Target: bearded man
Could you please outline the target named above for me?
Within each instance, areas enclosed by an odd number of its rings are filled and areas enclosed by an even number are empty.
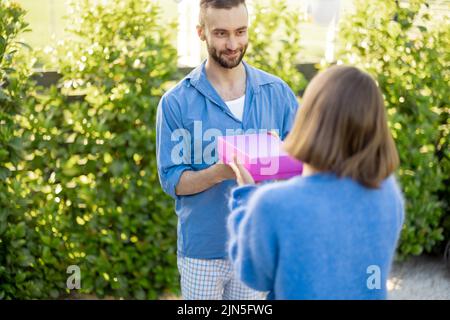
[[[214,144],[217,135],[227,135],[231,132],[248,132],[254,130],[276,131],[282,140],[287,135],[293,122],[298,105],[295,95],[285,82],[277,77],[252,67],[243,61],[248,44],[248,13],[245,0],[201,0],[199,23],[197,27],[198,37],[207,44],[208,56],[206,60],[163,96],[159,104],[157,114],[157,160],[159,177],[163,190],[175,200],[175,208],[178,219],[177,261],[181,279],[181,291],[184,299],[216,299],[246,300],[263,299],[265,295],[247,287],[239,281],[239,275],[234,274],[228,258],[226,221],[229,214],[227,203],[231,188],[236,186],[236,176],[229,166],[218,162]]]

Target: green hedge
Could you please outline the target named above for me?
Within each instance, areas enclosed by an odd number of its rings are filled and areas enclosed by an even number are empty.
[[[359,0],[355,2],[356,10],[350,15],[342,18],[340,34],[341,51],[338,56],[343,62],[357,65],[367,70],[375,76],[384,95],[389,115],[389,123],[399,151],[401,163],[398,173],[406,199],[406,223],[401,235],[399,247],[399,256],[418,255],[424,251],[429,252],[442,243],[450,228],[449,200],[450,196],[450,156],[449,137],[450,127],[449,106],[450,60],[448,48],[450,47],[450,25],[448,17],[439,19],[432,13],[424,0],[413,0],[404,2],[376,0],[371,2]]]
[[[34,289],[29,281],[30,264],[36,264],[34,257],[39,255],[42,247],[38,244],[37,237],[29,232],[33,227],[33,223],[25,214],[24,207],[27,202],[18,175],[21,169],[21,161],[24,155],[23,144],[23,138],[18,131],[17,118],[22,111],[21,102],[25,100],[28,86],[28,79],[31,70],[24,49],[26,45],[18,41],[18,36],[28,28],[23,19],[25,12],[17,5],[9,1],[1,1],[0,6],[0,299],[15,297],[17,292],[32,292]]]
[[[245,59],[250,64],[265,71],[276,75],[284,80],[297,95],[306,87],[307,81],[302,73],[298,71],[297,66],[298,59],[302,51],[301,42],[301,29],[300,24],[302,21],[298,12],[288,9],[287,0],[271,0],[267,2],[255,1],[252,14],[250,18],[249,41],[249,47]]]
[[[76,36],[56,49],[58,70],[64,76],[56,89],[27,91],[29,100],[22,100],[23,109],[17,121],[21,128],[16,131],[23,137],[22,146],[26,152],[16,176],[23,202],[8,196],[6,202],[17,209],[15,219],[8,218],[12,232],[21,239],[14,242],[2,239],[6,252],[1,266],[6,278],[1,278],[0,293],[5,298],[56,298],[68,292],[66,285],[66,269],[71,265],[79,265],[81,272],[81,293],[142,299],[158,297],[166,291],[177,291],[178,277],[176,269],[176,220],[171,201],[161,190],[156,172],[155,147],[155,118],[157,103],[169,81],[176,76],[176,51],[172,45],[174,25],[161,22],[159,7],[154,1],[131,0],[94,5],[88,0],[76,2],[73,6],[74,13],[68,22]],[[84,102],[69,102],[61,92],[85,95]],[[21,257],[14,251],[19,244],[29,247]],[[10,210],[2,204],[0,215],[4,220]]]
[[[69,23],[78,40],[63,44],[57,51],[59,72],[63,74],[62,86],[70,91],[75,90],[85,95],[85,102],[70,104],[60,99],[48,99],[41,101],[44,112],[35,128],[44,129],[39,140],[48,152],[37,166],[49,177],[54,174],[51,189],[59,199],[58,208],[65,217],[66,245],[71,260],[82,268],[82,292],[93,293],[101,297],[106,294],[141,299],[155,299],[167,289],[177,289],[178,279],[176,268],[176,220],[171,201],[161,190],[156,172],[155,143],[155,123],[156,107],[166,84],[176,76],[176,51],[172,45],[174,25],[161,22],[159,5],[152,1],[131,0],[93,5],[91,1],[84,0],[74,5],[75,17]],[[42,145],[34,143],[32,150],[42,149]],[[45,135],[52,136],[46,142]],[[53,128],[59,129],[52,133]]]

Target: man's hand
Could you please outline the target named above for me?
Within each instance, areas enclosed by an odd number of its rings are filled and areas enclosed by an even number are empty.
[[[236,178],[233,170],[228,165],[221,163],[217,163],[205,169],[197,171],[188,170],[183,172],[178,183],[176,187],[175,192],[178,196],[183,196],[196,194],[204,191],[212,187],[217,184],[222,182],[226,180],[235,180]]]

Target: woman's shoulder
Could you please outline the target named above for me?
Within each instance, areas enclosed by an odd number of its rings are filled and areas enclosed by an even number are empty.
[[[289,196],[293,193],[295,193],[296,197],[308,196],[308,197],[318,193],[328,193],[332,191],[350,192],[352,188],[354,193],[358,188],[363,192],[371,191],[392,192],[401,197],[401,191],[396,177],[392,175],[386,178],[381,184],[380,188],[376,189],[369,189],[350,178],[341,178],[331,173],[317,173],[309,176],[297,176],[287,180],[274,182],[269,182],[259,186],[255,192],[255,194],[262,198],[270,200],[273,199],[278,199]]]
[[[385,193],[395,197],[395,198],[402,208],[404,207],[404,202],[405,202],[403,193],[397,177],[393,174],[387,178],[383,181],[381,185],[381,189],[384,190]]]
[[[322,190],[321,185],[327,182],[327,177],[317,176],[311,176],[305,177],[301,176],[297,176],[286,180],[266,183],[258,187],[254,193],[253,197],[265,205],[273,203],[279,205],[293,202],[293,200],[297,200],[305,197],[310,199],[318,190]]]
[[[285,200],[291,202],[295,200],[300,200],[309,202],[320,196],[322,202],[325,193],[328,198],[339,197],[343,193],[348,193],[361,196],[368,192],[374,191],[392,195],[401,200],[403,199],[402,193],[396,178],[393,174],[384,180],[379,189],[369,189],[350,178],[341,178],[331,173],[318,173],[308,176],[297,176],[287,180],[276,182],[269,182],[256,189],[255,196],[265,203],[275,202],[280,203]]]

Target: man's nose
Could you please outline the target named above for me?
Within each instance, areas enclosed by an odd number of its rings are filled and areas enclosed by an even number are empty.
[[[232,36],[230,37],[229,38],[227,42],[227,49],[230,50],[234,51],[235,50],[238,48],[238,43],[236,39],[234,39],[236,38]]]

